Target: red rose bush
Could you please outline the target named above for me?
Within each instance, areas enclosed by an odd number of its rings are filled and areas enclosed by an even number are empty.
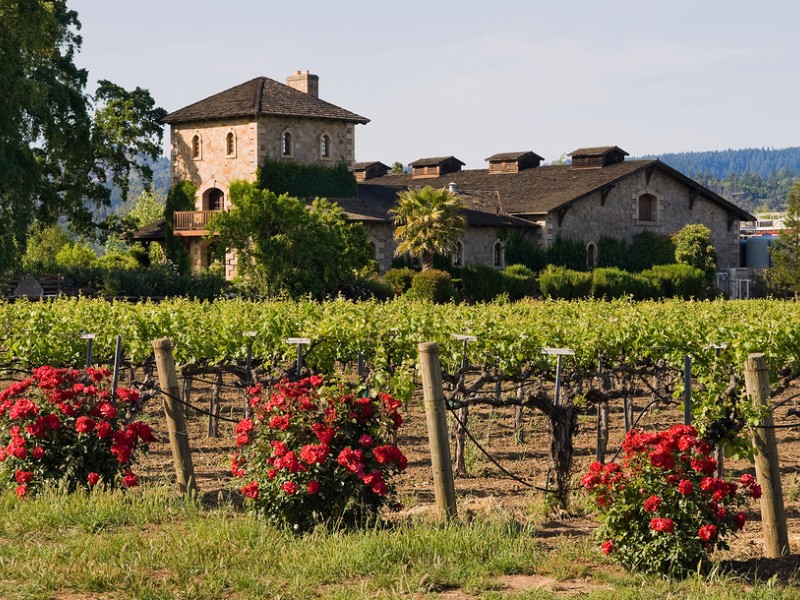
[[[232,456],[232,474],[245,482],[240,488],[248,507],[276,523],[298,530],[306,530],[321,522],[334,521],[344,524],[355,523],[375,516],[394,494],[390,476],[407,468],[407,459],[391,440],[402,422],[399,412],[400,402],[384,392],[373,396],[351,393],[350,389],[340,384],[324,385],[322,376],[313,376],[297,382],[282,382],[268,395],[263,395],[259,385],[251,390],[253,418],[242,420],[236,427],[238,451]]]
[[[742,509],[750,499],[757,499],[762,493],[751,474],[742,475],[738,482],[715,478],[716,462],[710,455],[712,446],[697,437],[697,431],[691,426],[677,425],[664,432],[655,433],[629,432],[623,444],[625,456],[623,465],[593,463],[580,482],[597,507],[602,525],[599,534],[602,540],[601,551],[614,557],[627,569],[651,574],[682,575],[698,568],[715,549],[727,549],[726,537],[744,526],[747,516]]]
[[[136,450],[147,450],[147,444],[155,439],[149,427],[141,422],[125,423],[126,404],[138,401],[138,391],[119,387],[115,400],[107,386],[110,373],[107,369],[89,369],[82,371],[44,366],[34,370],[31,377],[12,384],[0,393],[0,487],[14,487],[18,496],[23,497],[37,493],[49,482],[64,482],[70,491],[80,488],[90,489],[102,485],[112,488],[119,486],[127,488],[137,486],[138,478],[131,470]]]

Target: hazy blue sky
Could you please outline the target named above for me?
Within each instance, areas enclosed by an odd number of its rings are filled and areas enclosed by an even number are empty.
[[[71,0],[68,5],[79,13],[84,41],[77,63],[88,69],[93,83],[102,77],[129,88],[137,86],[149,89],[158,104],[171,111],[261,75],[281,81],[296,69],[307,69],[320,76],[320,97],[372,120],[356,127],[356,159],[407,163],[422,157],[453,155],[467,163],[467,168],[485,168],[484,158],[498,152],[533,150],[549,161],[582,146],[617,145],[634,155],[694,150],[800,146],[798,59],[800,55],[800,0],[578,0],[420,1],[216,0]]]

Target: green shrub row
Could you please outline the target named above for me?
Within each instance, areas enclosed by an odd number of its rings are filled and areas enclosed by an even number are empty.
[[[591,272],[581,272],[553,266],[547,268],[539,277],[539,286],[542,293],[546,297],[562,299],[574,299],[591,297],[608,299],[630,296],[638,300],[663,298],[704,299],[713,296],[713,291],[704,272],[699,269],[683,264],[670,264],[666,265],[656,265],[649,269],[636,273],[627,272],[616,267],[598,268]]]

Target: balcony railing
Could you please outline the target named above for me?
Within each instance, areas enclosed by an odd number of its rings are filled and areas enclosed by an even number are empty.
[[[175,232],[182,231],[186,232],[191,231],[199,232],[207,230],[207,225],[211,216],[220,211],[176,211],[174,214],[174,228]]]

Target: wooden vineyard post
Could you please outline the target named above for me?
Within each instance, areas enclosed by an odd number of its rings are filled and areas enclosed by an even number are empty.
[[[456,517],[456,502],[445,410],[445,403],[443,391],[438,347],[436,343],[426,342],[418,345],[422,377],[423,392],[430,445],[436,504],[440,517],[446,521]]]
[[[167,422],[170,442],[176,473],[176,480],[180,495],[196,495],[197,491],[193,466],[183,408],[179,401],[180,391],[172,352],[171,341],[167,338],[161,338],[153,341],[156,364]]]
[[[756,451],[755,461],[757,480],[762,489],[760,502],[763,534],[765,542],[765,552],[768,559],[789,555],[789,545],[782,490],[779,465],[772,413],[768,409],[759,427],[755,428],[753,434]],[[748,355],[745,367],[745,377],[746,391],[757,409],[769,408],[770,396],[770,389],[768,371],[765,356],[762,352]]]

